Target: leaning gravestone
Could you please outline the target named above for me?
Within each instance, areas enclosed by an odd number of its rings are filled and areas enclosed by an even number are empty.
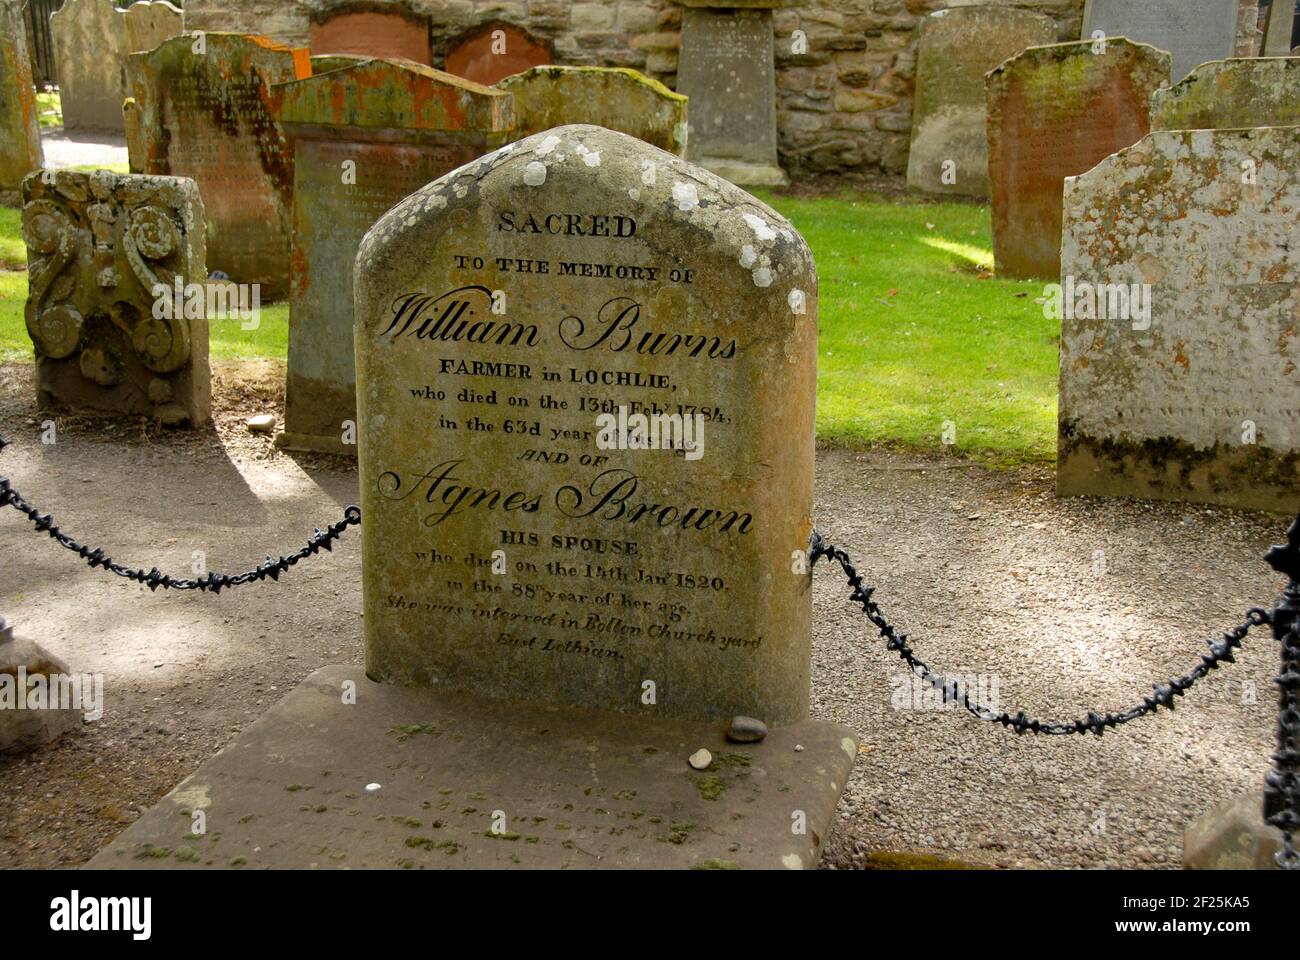
[[[0,0],[0,191],[18,190],[24,176],[41,165],[43,161],[36,99],[23,19],[23,3],[18,0]]]
[[[279,443],[289,449],[355,454],[356,400],[352,339],[353,316],[352,267],[362,235],[390,208],[423,185],[505,143],[512,127],[510,96],[409,61],[367,60],[274,88],[276,115],[295,151],[294,218],[289,344],[285,428]]]
[[[998,276],[1022,279],[1060,277],[1061,212],[1064,178],[1084,173],[1106,157],[1140,140],[1147,133],[1151,94],[1170,81],[1171,61],[1169,53],[1122,38],[1031,47],[987,75],[989,164],[995,261]]]
[[[307,50],[283,47],[264,38],[226,33],[174,37],[148,53],[132,54],[128,59],[128,91],[132,99],[127,114],[132,171],[194,178],[202,194],[208,223],[207,266],[242,284],[259,284],[262,301],[279,298],[287,294],[292,203],[293,157],[273,116],[270,85],[311,75]]]
[[[810,252],[794,228],[769,207],[702,169],[625,135],[593,126],[564,126],[507,146],[424,187],[389,211],[364,238],[356,263],[356,339],[361,427],[366,668],[325,667],[310,678],[95,857],[91,868],[306,867],[813,867],[858,748],[850,730],[808,720],[811,592],[806,552],[812,527],[817,280]],[[599,414],[626,419],[645,412],[706,418],[690,449],[620,449],[597,441]],[[762,743],[728,743],[724,734],[737,711],[771,724]],[[198,808],[221,826],[219,847],[187,834]],[[703,748],[713,755],[705,771],[687,762]]]
[[[1153,129],[1226,129],[1300,124],[1300,57],[1225,59],[1202,64],[1174,87],[1156,93],[1151,106],[1151,125]]]
[[[778,160],[774,47],[772,8],[783,6],[783,0],[747,0],[739,9],[725,8],[714,0],[683,0],[682,36],[677,91],[690,98],[690,131],[687,157],[728,180],[741,185],[770,186],[788,182]]]
[[[101,170],[90,174],[59,170],[52,178],[32,173],[23,183],[22,229],[28,255],[28,297],[25,309],[26,327],[35,347],[38,400],[44,406],[151,416],[164,423],[200,426],[209,420],[208,332],[206,314],[205,281],[203,210],[196,185],[188,179],[116,174]]]
[[[926,17],[918,28],[916,82],[911,139],[907,173],[907,187],[928,193],[981,197],[989,196],[987,109],[984,74],[1027,47],[1050,44],[1057,38],[1053,20],[1043,15],[1008,7],[972,6],[941,10]]]
[[[1125,36],[1132,40],[1150,44],[1173,54],[1173,79],[1178,82],[1202,62],[1231,57],[1235,54],[1240,5],[1238,0],[1145,0],[1139,3],[1128,0],[1086,0],[1082,39],[1091,39],[1099,32],[1110,37]]]
[[[1292,512],[1300,493],[1300,353],[1293,334],[1300,311],[1299,265],[1295,259],[1296,212],[1300,207],[1300,127],[1215,131],[1157,131],[1066,184],[1060,311],[1062,322],[1058,492],[1063,495],[1112,495],[1179,499]]]
[[[165,0],[135,0],[124,12],[127,28],[127,48],[129,52],[148,52],[166,40],[181,34],[183,29],[183,15],[181,10]]]
[[[375,58],[410,60],[423,65],[431,65],[432,59],[428,18],[399,10],[376,10],[364,0],[354,9],[331,8],[313,12],[309,32],[309,45],[313,55],[354,55]]]
[[[590,123],[621,132],[683,157],[687,140],[687,98],[670,90],[661,83],[635,70],[624,68],[541,66],[502,80],[496,87],[513,96],[516,127],[514,137],[521,139],[550,128],[575,123]]]

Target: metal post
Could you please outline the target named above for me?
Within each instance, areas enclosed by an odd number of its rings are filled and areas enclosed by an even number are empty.
[[[1300,855],[1295,848],[1293,835],[1300,830],[1300,581],[1300,518],[1289,528],[1287,544],[1273,547],[1265,558],[1273,568],[1287,577],[1289,582],[1273,614],[1272,622],[1274,634],[1281,645],[1281,668],[1276,681],[1279,687],[1278,747],[1273,756],[1273,769],[1267,774],[1264,795],[1264,820],[1283,833],[1283,847],[1275,857],[1281,869],[1300,870]]]

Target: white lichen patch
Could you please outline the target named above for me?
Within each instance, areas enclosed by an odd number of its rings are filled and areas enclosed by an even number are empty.
[[[631,187],[633,188],[629,188],[627,192],[630,199],[634,200],[638,200],[640,196],[640,191],[635,187]]]
[[[683,212],[688,212],[696,208],[699,204],[698,192],[695,184],[688,181],[677,181],[672,188],[672,197],[678,209]]]
[[[752,272],[753,281],[757,287],[765,288],[771,285],[773,281],[773,274],[769,267],[765,266],[760,266]]]
[[[782,866],[791,870],[803,870],[803,863],[802,858],[797,854],[791,853],[783,856],[781,860]]]
[[[538,157],[545,157],[552,153],[555,149],[561,145],[562,141],[560,137],[553,135],[548,135],[539,145],[534,148],[534,154]]]
[[[758,240],[763,242],[767,242],[775,239],[777,234],[765,220],[753,214],[746,213],[742,216],[744,220],[754,232]]]
[[[586,146],[582,144],[578,144],[576,148],[577,153],[588,167],[598,167],[601,162],[601,156],[599,151],[594,151],[588,150]]]
[[[523,180],[526,185],[537,187],[544,184],[547,177],[547,168],[545,164],[539,161],[533,160],[525,168],[523,174]]]
[[[792,312],[797,315],[803,315],[806,311],[806,295],[801,289],[793,288],[788,295],[788,303]]]
[[[739,261],[741,267],[750,270],[757,261],[758,257],[752,245],[747,244],[742,247],[741,255]]]

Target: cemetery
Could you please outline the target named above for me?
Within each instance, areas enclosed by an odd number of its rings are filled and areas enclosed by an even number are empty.
[[[483,0],[0,0],[0,865],[11,869],[176,872],[332,869],[1051,870],[1300,870],[1300,4],[1290,0],[621,0],[489,3]]]

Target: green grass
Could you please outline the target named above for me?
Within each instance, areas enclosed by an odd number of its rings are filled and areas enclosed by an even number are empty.
[[[1001,462],[1051,462],[1055,455],[1058,323],[1045,319],[1036,301],[1044,285],[986,278],[992,261],[989,210],[976,205],[898,203],[866,197],[799,199],[763,195],[808,238],[819,268],[820,324],[817,429],[820,442],[836,445],[888,444],[927,450],[948,450]],[[213,322],[210,354],[217,360],[287,357],[288,307],[281,304],[264,306],[258,330],[244,331],[237,320]],[[32,357],[22,317],[26,273],[0,272],[0,360]],[[0,270],[22,263],[24,257],[17,211],[0,208]],[[945,424],[950,424],[955,444],[944,444]]]
[[[992,265],[990,213],[987,207],[965,204],[903,204],[867,198],[796,199],[767,195],[763,197],[795,224],[812,246],[819,272],[819,351],[817,433],[822,443],[852,445],[884,443],[931,449],[943,448],[945,422],[952,424],[957,452],[1009,461],[1052,461],[1055,451],[1059,324],[1044,317],[1037,299],[1044,284],[983,279]]]
[[[0,206],[0,271],[14,270],[24,268],[26,261],[26,248],[21,236],[21,212],[16,209]]]
[[[60,94],[56,92],[38,92],[36,96],[38,111],[38,122],[41,127],[53,127],[62,125],[62,120]]]

